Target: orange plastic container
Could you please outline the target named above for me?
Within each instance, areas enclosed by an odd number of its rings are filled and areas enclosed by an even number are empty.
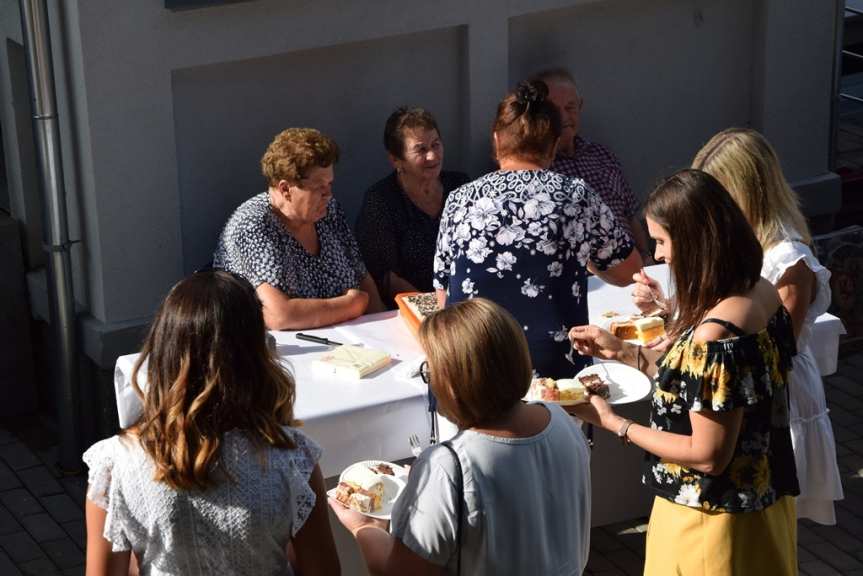
[[[405,298],[419,294],[421,293],[415,291],[413,292],[406,292],[397,294],[394,298],[399,310],[399,314],[402,319],[415,335],[417,334],[421,320],[420,318],[416,317],[410,309],[405,300]]]

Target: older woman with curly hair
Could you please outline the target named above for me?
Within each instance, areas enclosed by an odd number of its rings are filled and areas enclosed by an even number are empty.
[[[265,322],[269,329],[297,329],[324,326],[352,319],[364,313],[383,310],[374,281],[366,269],[356,242],[345,220],[344,212],[332,195],[333,167],[340,154],[334,141],[314,129],[290,128],[277,135],[266,151],[261,161],[262,172],[268,183],[268,190],[249,199],[236,209],[221,233],[214,257],[214,267],[238,274],[253,284],[263,305]]]

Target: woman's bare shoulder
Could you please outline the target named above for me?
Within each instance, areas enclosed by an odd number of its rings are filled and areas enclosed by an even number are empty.
[[[717,303],[707,314],[705,318],[714,318],[733,324],[748,334],[758,332],[764,328],[781,304],[778,293],[773,285],[762,277],[747,294],[730,296]],[[696,342],[708,342],[733,337],[734,333],[718,323],[706,323],[696,327],[693,337]]]

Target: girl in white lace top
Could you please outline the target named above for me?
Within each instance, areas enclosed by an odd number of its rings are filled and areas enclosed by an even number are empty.
[[[186,575],[224,574],[279,575],[339,574],[340,568],[328,522],[323,478],[317,463],[321,452],[316,443],[292,427],[295,388],[292,376],[283,370],[267,348],[261,305],[251,285],[225,272],[211,271],[191,276],[174,286],[157,314],[132,377],[133,385],[140,390],[137,377],[142,360],[147,358],[143,415],[134,426],[92,446],[83,456],[90,470],[86,504],[88,576],[129,573],[130,562],[137,561],[141,575],[181,574]]]

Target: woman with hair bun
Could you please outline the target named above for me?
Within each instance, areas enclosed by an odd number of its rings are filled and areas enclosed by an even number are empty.
[[[457,302],[480,296],[493,300],[511,312],[525,331],[535,370],[544,377],[572,376],[575,368],[568,361],[567,326],[587,323],[587,268],[614,285],[626,285],[643,263],[629,236],[602,199],[580,179],[573,179],[548,170],[561,134],[561,121],[556,107],[547,99],[548,89],[544,81],[523,82],[500,102],[492,132],[495,157],[501,168],[459,188],[448,196],[441,220],[434,263],[434,283],[440,301]],[[579,369],[585,362],[576,358]]]
[[[340,567],[328,521],[323,477],[319,467],[320,447],[296,428],[293,413],[295,383],[268,348],[261,303],[249,282],[222,271],[200,272],[174,285],[156,316],[131,378],[143,401],[143,413],[137,423],[113,437],[96,443],[82,456],[89,469],[86,503],[87,546],[86,575],[129,575],[130,562],[137,561],[142,574],[203,574],[308,575],[338,575]],[[145,373],[146,391],[139,386],[139,373]]]

